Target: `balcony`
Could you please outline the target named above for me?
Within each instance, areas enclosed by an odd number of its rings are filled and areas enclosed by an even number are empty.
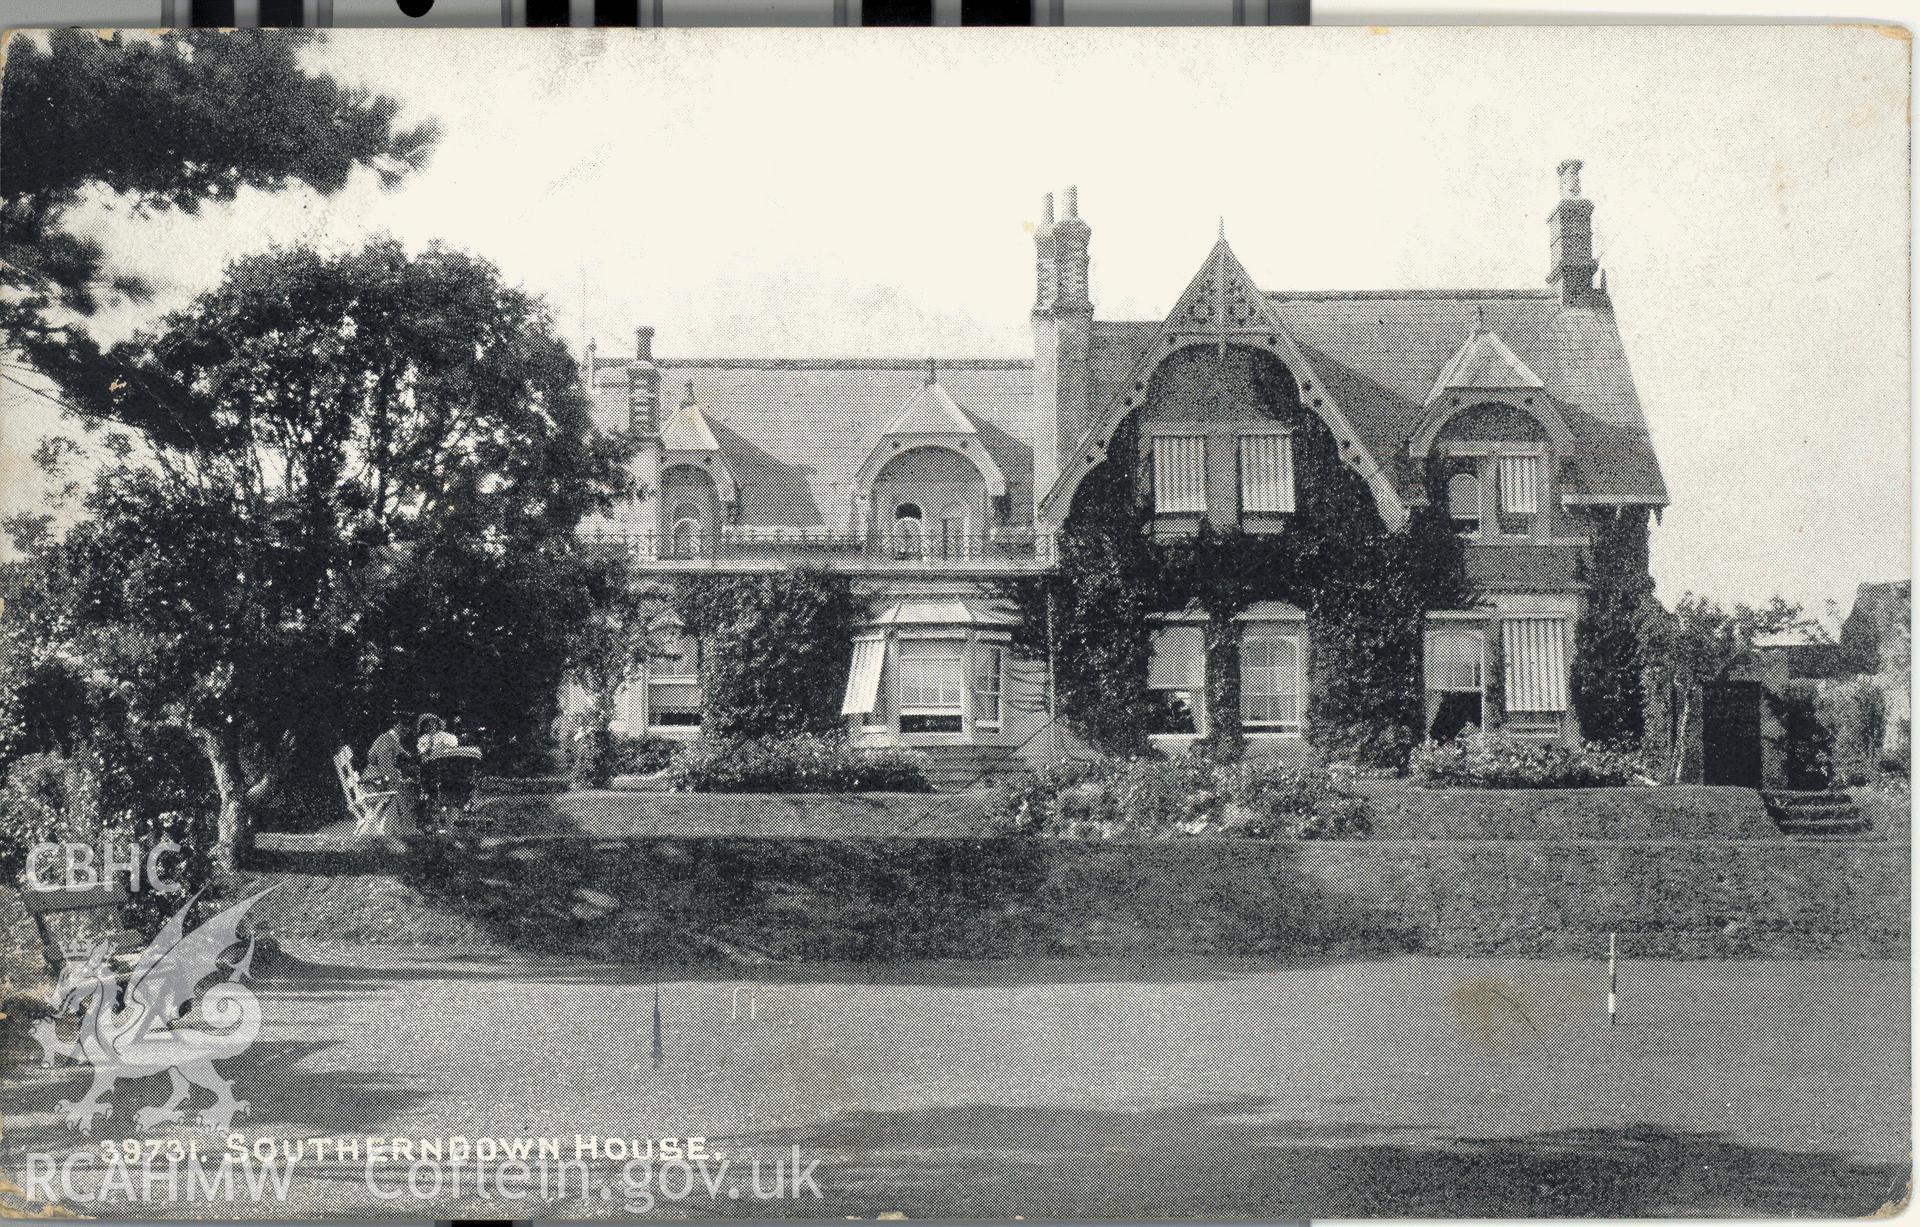
[[[581,538],[591,546],[616,551],[633,563],[654,571],[683,571],[707,569],[772,569],[810,564],[833,570],[995,572],[1039,569],[1053,561],[1053,536],[1029,527],[997,531],[990,534],[866,534],[832,529],[725,526],[717,533],[606,532],[583,529]]]

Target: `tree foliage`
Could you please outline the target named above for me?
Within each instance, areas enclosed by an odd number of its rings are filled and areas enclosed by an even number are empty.
[[[232,200],[243,187],[275,192],[300,183],[324,195],[341,190],[359,167],[391,186],[423,164],[437,136],[433,125],[399,126],[397,102],[308,70],[298,56],[307,36],[290,31],[180,31],[153,37],[63,29],[10,40],[0,92],[0,129],[5,143],[0,182],[0,335],[93,412],[118,374],[79,322],[112,297],[145,297],[147,286],[108,267],[100,242],[67,226],[72,209],[90,199],[112,201],[141,213],[196,210],[203,202]]]
[[[1638,743],[1644,734],[1646,699],[1643,677],[1646,665],[1641,626],[1654,602],[1654,585],[1648,570],[1648,514],[1643,508],[1624,508],[1612,513],[1597,510],[1587,517],[1592,542],[1591,559],[1581,576],[1587,584],[1587,606],[1575,630],[1575,652],[1571,681],[1572,698],[1583,732],[1589,740],[1604,743]]]
[[[705,695],[701,727],[708,737],[731,740],[837,734],[843,730],[840,703],[851,659],[851,644],[861,613],[847,577],[825,571],[798,568],[759,574],[713,574],[682,577],[673,602],[683,626],[700,644]]]
[[[221,797],[221,846],[229,862],[251,826],[251,808],[297,763],[320,770],[334,744],[372,734],[396,708],[434,707],[483,731],[506,758],[530,752],[551,709],[577,621],[619,581],[615,563],[580,553],[572,533],[582,515],[625,493],[624,440],[594,435],[578,372],[541,304],[506,285],[487,262],[434,247],[414,256],[387,240],[332,258],[294,249],[238,262],[219,287],[112,354],[129,377],[109,393],[120,420],[156,423],[139,451],[102,473],[86,499],[86,517],[61,542],[40,536],[26,586],[53,654],[83,664],[86,684],[118,694],[142,719],[179,724],[203,747]]]

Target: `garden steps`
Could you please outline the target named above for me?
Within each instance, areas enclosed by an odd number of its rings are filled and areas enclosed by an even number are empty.
[[[923,765],[928,781],[938,792],[959,792],[978,785],[989,784],[1000,775],[1027,767],[1014,747],[942,747],[927,753]]]
[[[1842,791],[1810,791],[1761,789],[1761,797],[1769,815],[1782,833],[1802,837],[1853,838],[1872,830],[1872,822],[1856,805],[1851,795]]]

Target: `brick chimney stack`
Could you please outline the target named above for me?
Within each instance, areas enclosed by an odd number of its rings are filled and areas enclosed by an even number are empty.
[[[1034,230],[1038,289],[1032,315],[1033,341],[1035,499],[1045,497],[1088,428],[1091,410],[1090,339],[1093,310],[1089,295],[1090,226],[1079,216],[1076,187],[1067,187],[1062,194],[1062,214],[1056,221],[1051,193],[1044,199],[1041,222]]]
[[[1592,223],[1593,203],[1581,195],[1580,173],[1584,165],[1579,159],[1567,159],[1557,166],[1561,196],[1549,219],[1550,252],[1551,266],[1546,281],[1558,287],[1563,304],[1570,306],[1606,306],[1604,289],[1596,289],[1594,281],[1598,266],[1593,252]]]
[[[637,435],[645,436],[658,434],[660,425],[659,402],[660,373],[653,359],[653,345],[654,327],[640,326],[635,329],[635,360],[629,374],[628,389],[629,429]]]

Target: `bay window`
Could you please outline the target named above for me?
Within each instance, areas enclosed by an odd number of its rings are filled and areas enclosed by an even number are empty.
[[[983,642],[975,644],[974,661],[974,723],[979,727],[998,731],[1003,726],[1004,681],[1006,649],[998,645]]]
[[[900,729],[901,733],[959,733],[963,731],[965,639],[901,639],[898,644],[899,681],[898,686]]]
[[[647,662],[646,697],[646,726],[653,730],[690,730],[699,728],[703,703],[698,640],[676,629],[669,637],[662,650]]]

